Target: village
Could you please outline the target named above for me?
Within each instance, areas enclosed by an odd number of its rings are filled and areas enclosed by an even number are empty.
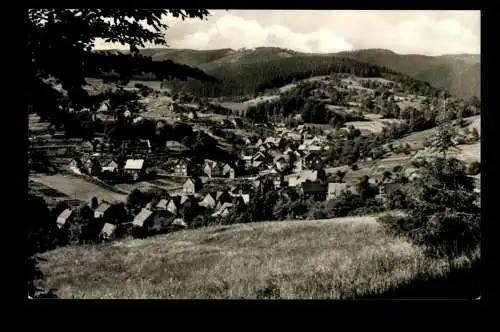
[[[73,158],[64,168],[71,173],[110,188],[128,186],[130,193],[139,188],[144,191],[155,191],[147,200],[142,200],[137,207],[126,209],[125,213],[116,213],[116,205],[123,206],[123,202],[107,201],[95,195],[99,203],[94,205],[94,219],[100,221],[101,225],[98,238],[108,240],[115,238],[115,233],[132,232],[136,234],[147,234],[161,219],[160,224],[168,224],[168,230],[190,227],[185,214],[202,213],[204,218],[219,220],[250,204],[255,194],[260,192],[265,184],[270,185],[273,190],[284,192],[295,191],[302,200],[312,200],[317,202],[334,200],[344,193],[357,193],[356,183],[347,183],[341,180],[346,171],[331,175],[335,168],[328,167],[325,155],[332,146],[332,136],[323,133],[314,135],[311,129],[303,124],[296,127],[288,128],[283,124],[277,124],[273,129],[274,136],[247,138],[238,161],[232,164],[206,159],[201,163],[195,163],[190,157],[167,157],[169,167],[161,168],[155,164],[149,140],[140,140],[134,147],[134,152],[127,154],[133,158],[118,158],[119,150],[114,153],[109,152],[103,139],[81,142],[78,148],[80,152],[79,157]],[[370,179],[370,184],[377,187],[380,194],[376,197],[382,201],[387,194],[398,190],[401,185],[388,177],[382,179]],[[60,229],[68,228],[75,213],[72,207],[67,207],[57,218],[57,224]],[[242,125],[241,118],[222,121],[222,125],[237,127]],[[335,139],[343,141],[351,128],[346,128]],[[156,183],[146,188],[133,185],[141,183]],[[170,187],[155,186],[168,183]]]

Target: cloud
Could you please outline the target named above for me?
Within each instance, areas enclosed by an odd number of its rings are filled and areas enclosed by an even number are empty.
[[[480,53],[480,36],[475,35],[471,30],[461,25],[458,20],[448,18],[440,20],[433,20],[426,16],[420,16],[414,20],[402,22],[396,26],[392,35],[390,35],[392,41],[386,42],[394,51],[404,53],[417,53],[433,55],[437,55],[453,53]]]
[[[257,20],[246,19],[227,13],[210,24],[206,30],[188,34],[180,39],[170,40],[171,47],[177,48],[211,49],[228,48],[238,49],[239,48],[252,48],[266,46],[270,46],[286,48],[297,51],[321,53],[335,52],[354,49],[343,37],[334,34],[333,30],[325,29],[320,29],[307,33],[303,33],[295,32],[286,26],[277,24],[264,26],[260,24]]]
[[[401,54],[413,53],[431,55],[459,53],[480,53],[480,11],[333,11],[293,10],[288,11],[272,10],[238,10],[222,11],[214,10],[207,20],[192,19],[183,21],[169,16],[162,20],[169,26],[166,34],[169,47],[194,49],[249,48],[264,46],[282,47],[298,51],[309,52],[327,53],[353,49],[386,48]],[[120,45],[105,44],[101,41],[96,41],[96,49],[124,48]],[[151,45],[147,47],[159,47]]]

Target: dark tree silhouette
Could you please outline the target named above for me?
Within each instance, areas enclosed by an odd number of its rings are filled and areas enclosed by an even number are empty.
[[[30,9],[26,12],[24,22],[27,33],[27,46],[26,67],[29,71],[28,94],[29,109],[55,124],[61,124],[64,112],[66,107],[59,107],[66,96],[76,110],[92,104],[88,94],[83,88],[86,84],[85,78],[86,74],[91,75],[101,71],[112,71],[118,74],[120,79],[127,80],[135,74],[146,72],[153,72],[159,77],[177,76],[185,79],[188,76],[205,79],[209,77],[198,70],[185,71],[190,67],[177,65],[170,61],[156,64],[150,58],[139,56],[139,48],[144,47],[147,42],[159,45],[167,45],[162,31],[168,27],[160,21],[164,15],[171,15],[175,17],[204,19],[208,14],[208,10],[185,10],[181,9],[169,10],[161,9],[155,10],[133,9]],[[92,52],[97,37],[109,42],[116,42],[130,47],[130,53]],[[54,89],[49,79],[61,85],[63,91]]]

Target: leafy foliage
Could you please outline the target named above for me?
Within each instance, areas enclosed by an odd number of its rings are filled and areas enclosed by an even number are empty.
[[[105,70],[113,70],[125,81],[138,72],[152,71],[161,75],[179,74],[166,71],[175,67],[172,62],[153,64],[152,59],[138,55],[139,47],[143,47],[148,43],[167,45],[162,30],[168,27],[160,21],[162,16],[170,14],[175,17],[204,19],[209,13],[205,10],[162,10],[124,9],[28,9],[24,21],[27,34],[27,49],[26,66],[29,72],[28,93],[29,108],[44,118],[60,124],[64,109],[59,107],[66,94],[73,105],[78,109],[88,106],[92,103],[85,89],[85,75]],[[131,54],[92,53],[97,37],[109,42],[117,42],[130,47]],[[49,80],[61,85],[64,92],[56,90]],[[201,71],[197,71],[192,76],[199,77]]]

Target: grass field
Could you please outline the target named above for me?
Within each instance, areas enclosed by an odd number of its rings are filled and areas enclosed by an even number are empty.
[[[407,143],[411,145],[416,146],[423,148],[424,141],[436,133],[437,127],[425,130],[412,133],[404,137],[393,141],[393,143],[398,144],[405,144]],[[477,129],[480,135],[481,131],[481,119],[479,115],[465,118],[463,119],[469,124],[466,126],[470,129],[475,128]]]
[[[72,198],[86,202],[90,202],[91,198],[94,197],[111,202],[117,201],[122,202],[126,200],[127,195],[113,192],[105,189],[97,185],[75,176],[69,175],[58,174],[54,175],[39,175],[31,177],[30,180],[40,183]]]
[[[142,240],[130,239],[109,244],[80,246],[60,248],[42,255],[47,261],[40,264],[45,277],[41,287],[57,289],[57,293],[61,298],[144,299],[192,298],[205,299],[228,298],[259,298],[344,299],[381,294],[402,284],[408,284],[417,276],[440,277],[449,272],[446,261],[427,259],[419,249],[402,240],[389,237],[384,233],[374,217],[348,217],[328,220],[269,222],[210,227],[161,235]],[[467,260],[458,260],[464,264]]]

